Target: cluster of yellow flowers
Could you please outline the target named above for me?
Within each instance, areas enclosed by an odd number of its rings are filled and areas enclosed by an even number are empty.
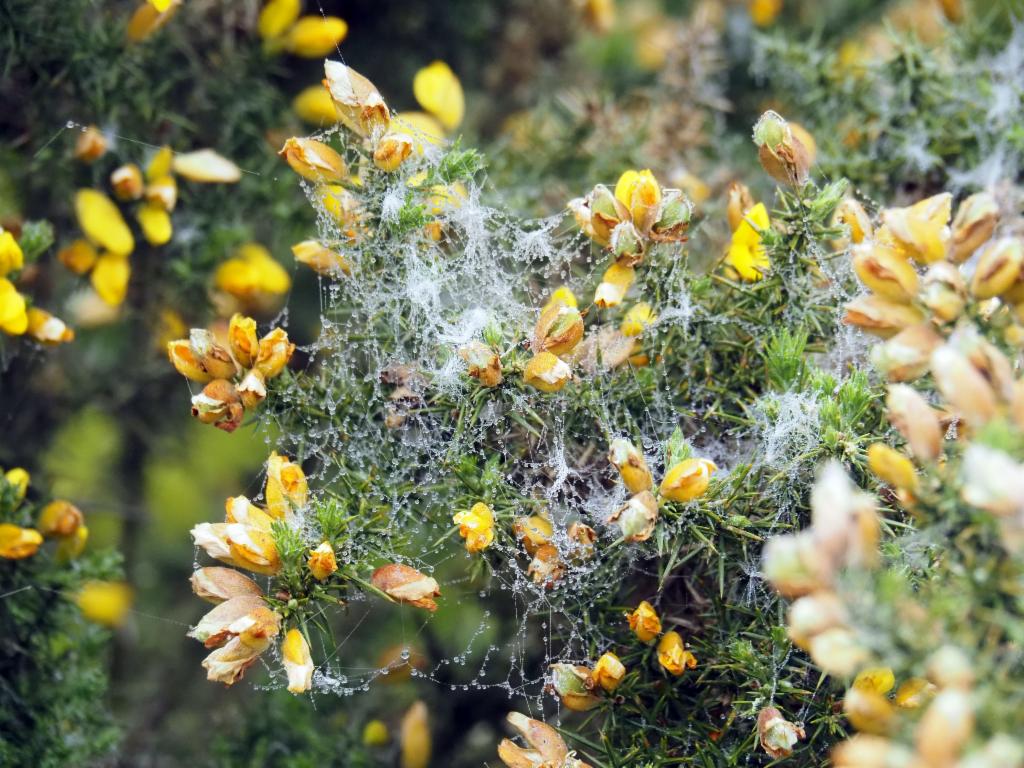
[[[24,268],[24,253],[13,233],[0,227],[0,332],[12,336],[21,336],[26,334],[32,338],[45,344],[57,344],[74,340],[74,332],[61,320],[45,310],[29,305],[25,295],[21,294],[10,277]]]
[[[235,164],[210,149],[174,154],[169,147],[162,147],[149,161],[144,174],[137,164],[129,163],[117,167],[110,175],[110,184],[116,198],[123,203],[139,202],[134,213],[144,238],[151,246],[161,246],[170,241],[173,233],[171,214],[177,203],[177,176],[200,183],[236,183],[242,173]],[[135,249],[135,239],[118,206],[103,192],[93,189],[80,189],[76,194],[74,204],[77,221],[86,238],[75,240],[60,251],[58,257],[68,269],[80,275],[88,274],[96,294],[109,306],[116,307],[124,303],[131,273],[129,257]],[[75,155],[84,162],[93,162],[106,153],[106,140],[97,128],[91,127],[83,132],[76,145]]]
[[[302,0],[271,0],[261,10],[258,21],[258,33],[264,41],[264,48],[269,52],[284,51],[305,58],[321,58],[337,51],[337,46],[347,37],[348,25],[344,20],[334,16],[316,15],[301,16]]]
[[[626,616],[630,627],[640,642],[649,643],[660,635],[657,651],[658,662],[662,668],[674,676],[681,676],[685,671],[696,667],[697,660],[694,654],[687,649],[684,641],[679,632],[672,630],[662,633],[662,623],[656,611],[648,601],[641,601],[637,608]]]
[[[190,380],[205,384],[203,391],[192,398],[192,414],[202,422],[212,425],[231,433],[241,424],[245,409],[257,407],[266,398],[266,382],[282,373],[295,349],[284,329],[276,328],[259,339],[255,319],[236,314],[232,316],[228,330],[227,346],[222,345],[209,330],[192,328],[189,339],[170,341],[167,346],[168,357],[178,372]]]

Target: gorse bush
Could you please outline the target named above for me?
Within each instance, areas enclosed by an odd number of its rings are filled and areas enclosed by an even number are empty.
[[[192,416],[227,445],[256,434],[266,467],[256,483],[217,477],[232,495],[188,521],[196,554],[191,591],[211,605],[182,614],[208,680],[229,685],[235,720],[213,705],[213,765],[468,765],[497,759],[510,768],[773,764],[960,768],[1023,765],[1019,606],[1024,400],[1019,370],[1024,336],[1019,107],[1024,55],[1012,2],[984,8],[924,0],[890,5],[881,24],[875,3],[689,2],[673,16],[610,1],[572,4],[589,68],[573,92],[529,68],[539,105],[509,117],[498,142],[459,136],[475,101],[446,62],[423,60],[405,94],[374,85],[357,57],[338,47],[349,31],[344,20],[274,0],[232,22],[253,39],[229,48],[239,82],[278,76],[282,55],[325,61],[293,103],[312,134],[264,120],[282,101],[270,87],[252,91],[252,111],[230,109],[223,146],[197,130],[186,149],[105,147],[102,130],[77,131],[77,154],[95,170],[78,192],[58,261],[87,280],[110,316],[145,316],[174,370],[187,380]],[[57,764],[81,741],[84,761],[113,748],[107,719],[76,704],[102,690],[101,636],[57,596],[74,596],[89,617],[88,585],[106,610],[125,608],[112,560],[67,557],[75,532],[49,530],[77,515],[21,504],[15,476],[4,495],[12,638],[9,648],[11,679],[29,688],[72,635],[84,631],[62,682],[77,692],[58,713],[44,686],[0,701],[0,715],[44,741],[25,741]],[[28,281],[15,280],[3,305],[6,334],[72,338],[55,317],[33,317]],[[44,227],[27,227],[1,242],[0,264],[15,276],[52,244]],[[159,41],[179,4],[150,3],[135,11],[127,35]],[[517,76],[513,55],[540,44],[509,34],[488,75],[500,92]],[[292,245],[288,269],[248,234],[264,203],[274,210],[271,241]],[[187,425],[185,390],[159,380],[160,423]],[[173,302],[201,303],[189,332]],[[58,718],[82,738],[48,728]]]

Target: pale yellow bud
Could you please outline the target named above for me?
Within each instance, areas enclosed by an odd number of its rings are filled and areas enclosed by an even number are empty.
[[[918,277],[913,267],[896,250],[879,244],[867,243],[854,247],[853,252],[853,266],[858,276],[867,287],[881,297],[904,304],[910,303],[914,298],[918,289]]]
[[[599,658],[592,672],[592,677],[595,683],[601,686],[605,691],[612,692],[619,686],[626,673],[625,667],[615,653],[607,652]]]
[[[986,247],[980,254],[971,282],[970,289],[973,296],[982,300],[999,296],[1013,287],[1021,273],[1024,262],[1024,244],[1017,238],[1003,238]]]
[[[658,518],[658,504],[653,494],[648,490],[644,490],[631,498],[628,502],[608,517],[608,523],[618,523],[624,541],[642,542],[647,540],[653,532]]]
[[[889,338],[908,326],[918,323],[925,319],[923,314],[914,307],[873,295],[865,295],[856,298],[846,305],[843,323],[861,328],[871,334],[884,338]]]
[[[942,447],[943,433],[940,421],[935,411],[915,389],[903,384],[889,386],[886,402],[889,420],[907,441],[914,456],[923,461],[933,461],[938,458]]]
[[[535,355],[527,364],[523,372],[524,381],[529,385],[544,392],[556,392],[562,389],[572,378],[572,372],[569,366],[554,354],[545,351]]]
[[[392,172],[398,169],[413,151],[414,143],[411,137],[403,133],[391,133],[382,137],[373,153],[373,160],[376,167],[386,172]]]
[[[672,501],[679,502],[688,502],[700,497],[705,493],[709,485],[711,474],[718,468],[711,460],[700,458],[690,458],[676,464],[669,469],[663,479],[659,489],[662,496]]]
[[[906,328],[891,338],[872,349],[871,358],[874,365],[889,381],[896,382],[913,381],[928,372],[932,352],[943,343],[942,337],[937,334],[930,324],[922,323]]]
[[[950,257],[955,263],[961,263],[967,260],[975,250],[991,237],[999,220],[999,208],[993,196],[985,191],[973,194],[960,203],[952,225],[952,250]]]
[[[336,182],[345,180],[349,174],[344,161],[338,153],[325,143],[312,139],[292,137],[287,140],[278,154],[284,157],[293,170],[307,180],[319,182]]]
[[[621,438],[612,441],[608,458],[611,464],[619,470],[624,484],[629,491],[634,494],[650,490],[653,484],[653,478],[642,453],[629,441]]]
[[[959,270],[951,263],[943,261],[932,265],[925,274],[918,298],[932,313],[932,319],[942,323],[949,323],[959,318],[963,311],[966,301],[966,284]]]

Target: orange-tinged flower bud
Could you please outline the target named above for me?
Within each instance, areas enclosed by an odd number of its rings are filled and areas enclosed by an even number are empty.
[[[849,232],[849,242],[856,244],[862,243],[873,235],[874,230],[870,218],[861,204],[855,198],[843,198],[837,207],[833,216],[833,223],[847,228]]]
[[[105,194],[93,189],[79,189],[76,194],[74,204],[76,215],[79,225],[88,238],[94,243],[119,256],[126,256],[134,250],[134,239],[117,206]]]
[[[651,604],[646,601],[642,601],[627,617],[630,628],[641,641],[645,643],[649,642],[659,635],[661,631],[661,624],[659,616]]]
[[[595,553],[595,544],[597,540],[597,535],[593,528],[577,521],[570,524],[566,532],[569,543],[569,550],[570,558],[575,562],[584,562],[592,558]]]
[[[144,185],[142,173],[138,165],[130,163],[118,167],[111,173],[110,182],[116,196],[119,200],[126,201],[138,200],[143,194]]]
[[[917,677],[907,679],[898,687],[893,700],[897,707],[908,709],[916,709],[923,705],[936,691],[936,687],[926,679]]]
[[[590,672],[586,667],[562,663],[556,663],[549,666],[552,672],[552,687],[564,706],[573,711],[587,711],[601,704],[601,698],[594,694],[592,690],[594,683]]]
[[[548,588],[552,588],[555,584],[564,574],[565,568],[557,548],[551,544],[542,544],[534,550],[532,559],[527,569],[527,573],[532,579],[535,584],[541,584]]]
[[[235,636],[239,635],[244,631],[251,631],[253,627],[250,617],[266,608],[266,605],[261,594],[245,593],[220,602],[203,616],[197,624],[188,631],[187,636],[197,640],[209,648],[219,647]]]
[[[318,59],[337,52],[337,47],[347,34],[348,28],[347,23],[340,18],[331,16],[306,16],[298,19],[288,32],[285,39],[285,46],[288,51],[300,57]]]
[[[224,379],[215,379],[206,384],[202,392],[192,398],[192,415],[203,423],[212,424],[227,432],[232,432],[239,426],[244,415],[244,408],[240,400],[239,394],[235,386],[230,382]]]
[[[99,257],[91,273],[90,281],[97,294],[108,306],[117,307],[124,303],[131,274],[131,268],[127,257],[121,256],[111,253],[105,253]]]
[[[532,555],[536,553],[538,548],[550,542],[553,535],[553,527],[551,522],[545,517],[538,515],[516,518],[513,524],[513,529],[517,538],[522,542],[525,550]]]
[[[675,631],[667,631],[658,642],[657,652],[659,664],[672,675],[679,676],[688,668],[693,669],[697,664],[697,659],[691,652],[686,649],[681,635]]]
[[[164,26],[175,14],[184,0],[158,0],[161,4],[166,4],[166,10],[160,11],[152,2],[145,2],[138,6],[129,21],[126,31],[126,36],[129,42],[136,43],[144,40]]]
[[[964,263],[974,252],[979,247],[991,237],[999,220],[999,207],[991,193],[982,191],[969,196],[960,203],[952,225],[952,248],[950,256],[951,260],[957,263]]]
[[[401,564],[389,564],[375,570],[371,579],[372,585],[397,601],[433,612],[437,610],[437,604],[433,598],[441,594],[437,581],[408,566]]]
[[[294,694],[302,693],[312,688],[312,676],[314,668],[308,643],[301,631],[296,628],[292,628],[288,631],[282,644],[282,659],[288,679],[288,691]]]
[[[759,711],[757,722],[757,727],[760,745],[771,758],[775,759],[784,758],[790,756],[798,740],[805,738],[804,728],[785,719],[779,710],[774,707],[767,707]]]
[[[927,322],[905,328],[889,340],[872,348],[871,359],[877,369],[893,382],[912,381],[928,372],[932,352],[942,344],[943,340]]]
[[[615,262],[605,272],[595,292],[594,303],[601,308],[607,308],[617,306],[622,303],[627,292],[635,280],[635,269],[630,266],[625,266]]]
[[[497,352],[491,347],[479,341],[473,341],[459,349],[459,355],[467,364],[467,374],[471,377],[477,379],[483,387],[497,387],[503,379],[501,361]]]
[[[531,348],[534,353],[549,352],[557,356],[565,355],[572,351],[583,337],[584,325],[582,317],[576,308],[561,304],[549,305],[542,311],[535,326]]]
[[[201,366],[211,377],[228,379],[234,376],[237,371],[236,364],[228,350],[217,342],[212,332],[204,329],[191,329],[189,342],[192,353]]]
[[[43,537],[38,531],[3,522],[0,526],[0,558],[9,559],[24,559],[34,555],[43,541]]]
[[[349,129],[362,136],[381,135],[387,128],[390,121],[390,112],[376,87],[367,79],[344,64],[327,60],[325,64],[325,84],[337,109],[339,118]]]
[[[334,149],[322,142],[312,139],[292,137],[288,139],[278,154],[284,157],[293,170],[307,180],[318,182],[334,182],[346,180],[348,172],[343,159]]]
[[[415,143],[409,134],[392,132],[382,137],[379,141],[374,151],[373,156],[374,165],[381,170],[388,172],[396,171],[412,153]]]
[[[255,370],[259,371],[266,379],[271,379],[280,374],[290,359],[295,349],[295,345],[289,342],[287,333],[282,329],[276,328],[262,338],[259,344],[259,352],[254,365]]]
[[[84,617],[92,622],[113,628],[120,626],[124,621],[133,601],[133,590],[127,583],[111,581],[91,581],[84,584],[76,597],[76,601]]]
[[[879,244],[868,243],[857,246],[853,249],[853,264],[855,272],[864,284],[876,294],[892,301],[907,304],[913,300],[918,290],[918,276],[914,269],[896,250]]]
[[[86,128],[82,129],[76,140],[73,157],[89,165],[107,152],[107,139],[96,125],[91,125]]]
[[[198,568],[193,574],[190,581],[194,594],[202,599],[215,604],[219,604],[237,597],[262,597],[262,589],[251,579],[235,569],[217,566]]]
[[[857,687],[856,685],[847,691],[843,704],[844,712],[848,720],[858,731],[868,733],[883,735],[892,729],[896,713],[894,707],[883,695],[868,687]]]
[[[296,261],[308,266],[320,275],[335,276],[341,273],[351,274],[351,264],[340,254],[324,245],[319,240],[306,240],[292,246],[292,252]]]
[[[1017,281],[1024,267],[1024,244],[1018,238],[1003,238],[991,244],[981,252],[971,281],[970,290],[974,297],[983,300],[998,296],[1009,290]]]
[[[889,420],[907,441],[914,456],[923,461],[934,461],[940,454],[943,437],[943,433],[939,419],[934,410],[915,389],[903,384],[888,387],[887,406]]]
[[[241,178],[241,169],[234,163],[211,149],[207,148],[185,153],[178,153],[173,156],[172,167],[175,173],[188,180],[201,183],[237,183]]]
[[[40,514],[37,525],[41,533],[45,536],[55,536],[66,537],[74,535],[78,528],[85,521],[82,513],[76,506],[65,500],[55,500],[44,507]]]
[[[868,464],[871,471],[882,480],[897,489],[906,491],[912,494],[917,492],[918,482],[914,466],[910,459],[898,451],[882,443],[875,443],[870,446],[867,452]]]
[[[337,571],[338,568],[334,551],[329,542],[324,541],[309,553],[308,566],[310,571],[315,578],[320,581],[324,581],[332,574]]]
[[[27,334],[39,342],[50,345],[54,345],[73,341],[75,337],[74,331],[67,326],[65,322],[47,311],[34,307],[27,309]]]
[[[494,521],[493,512],[487,504],[478,501],[469,511],[460,511],[453,516],[453,522],[459,526],[459,533],[465,540],[465,548],[471,553],[477,553],[490,546],[494,538]]]
[[[230,320],[228,331],[228,340],[232,355],[241,367],[247,369],[252,367],[258,354],[259,346],[256,323],[254,319],[235,313]]]
[[[432,739],[429,725],[428,712],[426,705],[421,701],[416,701],[404,714],[400,727],[400,743],[401,747],[400,768],[425,768],[429,765],[432,749]]]
[[[924,264],[930,264],[944,259],[948,253],[951,237],[949,225],[952,201],[952,196],[948,193],[943,193],[921,201],[909,207],[883,210],[881,214],[882,220],[893,237],[909,254],[914,260]]]
[[[178,372],[188,379],[202,383],[210,382],[213,377],[205,369],[193,351],[189,340],[181,339],[169,342],[167,346],[168,358]]]
[[[600,657],[594,667],[591,674],[593,681],[607,692],[613,692],[621,683],[626,673],[626,668],[614,653],[608,652]]]
[[[64,266],[73,272],[80,275],[84,274],[93,268],[98,258],[98,254],[94,247],[87,240],[77,239],[58,252],[58,258]]]
[[[308,484],[302,468],[288,458],[272,452],[268,460],[267,468],[266,499],[268,514],[276,518],[285,518],[292,510],[304,508],[308,500]]]
[[[843,323],[858,327],[867,332],[882,338],[889,338],[907,326],[922,322],[926,317],[916,308],[871,294],[857,297],[846,305]]]
[[[618,523],[624,541],[641,542],[649,539],[655,528],[658,518],[658,503],[653,494],[647,489],[634,495],[628,502],[608,517],[608,523]]]
[[[711,460],[700,458],[690,458],[676,464],[669,469],[662,481],[660,488],[660,494],[671,501],[680,502],[687,502],[700,497],[705,493],[709,485],[711,474],[718,468]]]
[[[561,390],[572,378],[572,372],[569,366],[555,355],[549,352],[541,352],[530,359],[524,370],[524,381],[529,385],[544,392],[552,393]]]
[[[634,494],[650,490],[653,484],[653,478],[648,468],[643,455],[631,442],[622,438],[618,438],[612,441],[608,458],[611,464],[619,470],[624,484],[629,491]]]

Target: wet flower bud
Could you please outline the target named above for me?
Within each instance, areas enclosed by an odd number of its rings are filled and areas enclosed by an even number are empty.
[[[795,136],[788,123],[779,114],[769,110],[762,115],[754,126],[753,139],[758,148],[758,154],[762,167],[778,182],[795,186],[801,185],[806,181],[812,160],[809,149],[800,139]]]
[[[541,584],[548,588],[552,588],[559,579],[564,575],[565,569],[556,547],[551,544],[540,544],[533,553],[533,557],[527,569],[528,574],[536,584]]]
[[[252,367],[259,350],[259,346],[256,323],[254,319],[235,313],[230,320],[228,332],[228,339],[232,354],[241,367],[247,369]]]
[[[566,286],[563,285],[555,289],[551,294],[544,308],[545,309],[553,305],[559,304],[570,307],[577,308],[579,304],[574,293]]]
[[[608,692],[613,692],[620,684],[626,673],[626,669],[618,657],[614,653],[608,652],[600,657],[594,667],[591,674],[595,683]]]
[[[622,265],[614,262],[605,272],[595,292],[594,303],[601,308],[607,308],[617,306],[621,304],[627,292],[635,279],[635,271],[633,267]]]
[[[133,163],[120,166],[111,173],[110,182],[116,197],[123,201],[137,200],[142,197],[144,185],[141,169]]]
[[[799,647],[805,650],[809,649],[810,639],[828,629],[846,626],[847,614],[844,604],[834,592],[820,590],[796,600],[790,605],[787,616],[787,633],[791,640]]]
[[[607,518],[609,523],[618,523],[624,541],[640,542],[646,541],[653,532],[658,518],[658,503],[651,491],[645,490],[635,495],[624,505]]]
[[[853,252],[853,264],[855,272],[864,284],[876,294],[891,301],[907,304],[914,299],[918,289],[918,276],[914,269],[896,250],[878,244],[867,243],[854,247]]]
[[[937,387],[944,398],[968,424],[975,428],[983,426],[995,416],[997,405],[995,393],[983,375],[972,365],[968,359],[949,344],[945,344],[934,351],[931,360],[931,370]]]
[[[74,157],[86,164],[90,164],[105,154],[107,150],[107,138],[95,125],[91,125],[81,131],[76,140],[74,151]]]
[[[478,501],[469,511],[460,511],[453,516],[453,522],[459,526],[459,533],[465,540],[465,546],[468,552],[477,553],[490,546],[494,538],[494,521],[493,512],[487,504]]]
[[[437,581],[408,566],[401,564],[389,564],[377,569],[371,577],[372,585],[397,601],[433,612],[438,608],[433,598],[441,594]]]
[[[336,276],[341,273],[351,274],[351,265],[346,258],[334,250],[330,249],[317,240],[307,240],[294,244],[291,249],[296,261],[309,267],[319,274],[327,276]]]
[[[555,355],[545,351],[535,355],[526,365],[523,376],[526,383],[544,392],[552,393],[561,390],[572,378],[572,372],[568,365]]]
[[[918,483],[913,463],[904,455],[898,451],[882,443],[875,443],[870,446],[867,452],[868,465],[871,471],[878,477],[893,487],[913,494],[917,491]]]
[[[292,628],[288,631],[282,644],[282,659],[288,679],[288,691],[294,694],[302,693],[312,688],[312,676],[314,668],[308,643],[301,631],[296,628]]]
[[[727,193],[727,218],[731,232],[735,231],[744,220],[745,216],[750,209],[754,207],[755,203],[748,187],[740,182],[730,182]]]
[[[930,264],[944,259],[948,253],[951,236],[949,225],[952,201],[952,196],[948,193],[941,193],[908,207],[883,210],[881,214],[882,220],[888,230],[902,248],[916,261],[923,264]]]
[[[610,462],[620,472],[624,484],[629,491],[634,494],[650,490],[653,484],[653,479],[642,453],[630,441],[620,438],[612,441],[608,458]]]
[[[686,647],[680,634],[675,631],[668,631],[660,639],[657,648],[657,655],[660,666],[674,676],[681,676],[687,668],[693,669],[697,664],[697,659]]]
[[[628,623],[630,628],[641,642],[648,643],[661,633],[661,624],[659,616],[649,602],[643,600],[632,613],[627,614]]]
[[[710,460],[702,458],[690,458],[676,464],[667,471],[662,481],[659,489],[662,496],[673,502],[688,502],[700,497],[705,493],[709,485],[711,475],[718,467]]]
[[[894,726],[895,711],[891,703],[882,695],[873,690],[862,688],[854,687],[847,691],[843,704],[845,714],[850,723],[860,732],[884,735]]]
[[[539,547],[549,543],[553,535],[553,526],[549,520],[539,515],[516,518],[513,524],[513,529],[517,538],[522,542],[525,550],[532,555],[536,553]]]
[[[627,170],[622,174],[617,182],[614,193],[615,199],[628,209],[632,223],[640,233],[648,233],[659,214],[661,199],[661,189],[659,183],[650,170]]]
[[[914,456],[923,461],[933,461],[938,458],[942,447],[943,433],[940,421],[934,410],[914,388],[903,384],[889,386],[886,403],[889,419],[892,424],[907,441]]]
[[[971,736],[974,726],[974,708],[968,692],[954,688],[941,691],[928,706],[917,726],[915,740],[918,753],[929,766],[942,766],[951,765]]]
[[[327,60],[325,64],[325,77],[324,84],[328,89],[338,113],[338,117],[349,129],[362,136],[381,135],[387,128],[390,121],[390,112],[379,92],[370,81],[344,64]]]
[[[848,677],[868,659],[868,652],[857,640],[853,633],[848,628],[836,627],[824,631],[812,638],[810,642],[809,653],[814,662],[826,673],[837,676]]]
[[[856,298],[847,304],[843,322],[860,328],[871,334],[884,338],[889,338],[904,328],[920,322],[925,319],[922,313],[916,308],[874,295],[864,295]]]
[[[771,707],[766,707],[758,712],[757,725],[759,741],[761,746],[773,760],[790,756],[798,740],[805,738],[805,732],[802,727],[786,720],[778,709]]]
[[[323,581],[326,579],[338,569],[334,551],[329,542],[324,541],[309,553],[308,564],[309,569],[313,576],[319,581]]]
[[[626,221],[617,225],[612,232],[609,244],[612,251],[616,257],[617,263],[631,267],[636,265],[642,261],[644,254],[644,243],[640,234],[632,222]]]
[[[217,343],[212,333],[204,329],[192,329],[190,333],[190,347],[194,357],[205,372],[214,379],[228,379],[234,376],[237,370],[235,363],[229,351]]]
[[[262,374],[256,370],[249,370],[237,386],[238,393],[244,407],[247,408],[256,408],[266,397],[267,393],[265,380]]]
[[[856,245],[862,243],[873,235],[873,227],[870,218],[861,204],[856,199],[847,197],[840,202],[833,215],[833,224],[845,226],[849,232],[849,242]]]
[[[595,544],[597,540],[597,535],[593,528],[576,520],[569,526],[566,532],[569,543],[568,547],[570,558],[576,562],[584,562],[592,558],[595,553]]]
[[[312,139],[293,137],[287,140],[279,153],[288,163],[293,170],[305,179],[316,182],[336,182],[345,180],[348,174],[344,161],[338,153],[325,143]]]
[[[918,298],[932,313],[932,320],[936,320],[940,323],[950,323],[959,318],[963,311],[966,301],[966,284],[959,270],[951,263],[943,261],[932,265],[925,274]]]
[[[693,213],[693,205],[680,189],[664,189],[658,218],[651,231],[651,238],[657,241],[683,241]]]
[[[259,344],[259,351],[253,368],[263,375],[265,379],[271,379],[279,375],[287,364],[295,350],[295,345],[289,342],[287,333],[282,329],[276,328],[262,338]]]
[[[81,511],[68,501],[60,500],[55,500],[44,507],[39,516],[37,527],[44,536],[52,536],[67,537],[73,535],[84,521],[84,517]]]
[[[981,251],[971,280],[970,289],[973,297],[984,300],[998,296],[1009,290],[1020,277],[1024,260],[1024,245],[1018,238],[1004,238],[994,242]]]
[[[638,336],[648,327],[657,321],[657,317],[648,303],[644,302],[639,302],[628,310],[624,316],[620,328],[621,333],[628,337]]]
[[[239,596],[261,597],[263,593],[261,588],[251,579],[235,569],[217,566],[198,568],[193,574],[190,580],[194,594],[210,603],[219,604]]]
[[[586,711],[592,709],[601,703],[601,699],[592,692],[594,683],[589,670],[585,667],[562,663],[549,665],[552,672],[552,687],[564,706],[573,711]]]
[[[271,453],[267,463],[267,479],[265,492],[268,514],[275,518],[285,518],[292,510],[304,508],[308,500],[308,484],[304,473],[300,465],[291,461],[288,457],[279,455],[276,451]]]
[[[479,341],[473,341],[459,349],[459,355],[467,364],[467,371],[468,375],[478,380],[483,387],[497,387],[502,381],[503,377],[500,357],[494,349]]]
[[[390,133],[381,138],[376,147],[373,154],[373,160],[376,167],[386,172],[392,172],[398,169],[413,151],[414,143],[411,137],[403,133]]]
[[[232,383],[224,379],[214,379],[205,386],[201,393],[192,398],[192,415],[203,423],[212,424],[229,433],[234,431],[241,423],[245,411],[236,388]]]
[[[555,355],[565,355],[572,351],[583,337],[584,327],[582,318],[577,308],[559,304],[549,306],[542,311],[535,326],[531,347],[535,353],[549,352]]]
[[[985,191],[973,194],[960,203],[952,225],[952,250],[950,256],[955,263],[963,263],[985,242],[992,236],[999,219],[999,208],[993,196]]]
[[[43,537],[38,531],[3,522],[0,526],[0,558],[13,560],[18,559],[23,559],[34,556],[43,542]]]
[[[908,709],[917,709],[936,691],[936,686],[922,678],[909,678],[898,687],[893,700],[897,707]]]

